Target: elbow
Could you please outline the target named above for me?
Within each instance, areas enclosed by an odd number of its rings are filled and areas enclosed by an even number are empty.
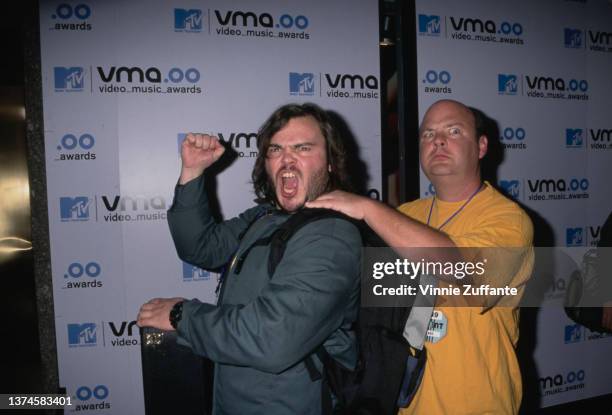
[[[268,348],[268,350],[261,352],[261,358],[255,360],[256,363],[252,364],[252,367],[261,371],[273,374],[279,374],[283,372],[302,361],[304,357],[297,348],[293,348],[289,345],[284,345],[279,343]]]
[[[259,362],[253,366],[255,369],[272,374],[279,374],[283,372],[301,361],[299,358],[291,358],[288,356],[272,356],[269,358],[265,357]]]
[[[177,254],[179,258],[180,259],[185,262],[191,264],[195,263],[194,262],[194,255],[191,254],[181,250],[177,249]]]

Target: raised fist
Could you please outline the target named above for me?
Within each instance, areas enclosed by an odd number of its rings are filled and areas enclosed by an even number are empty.
[[[179,183],[183,184],[201,175],[203,171],[219,159],[225,150],[219,141],[217,137],[204,134],[189,133],[185,138],[181,146],[181,150],[182,168]]]

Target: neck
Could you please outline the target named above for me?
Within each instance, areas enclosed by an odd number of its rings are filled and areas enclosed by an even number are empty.
[[[444,179],[440,180],[432,181],[436,192],[435,197],[439,200],[447,202],[455,202],[465,200],[471,196],[479,189],[482,184],[480,176],[478,176],[468,182],[464,181],[460,183],[450,183]]]

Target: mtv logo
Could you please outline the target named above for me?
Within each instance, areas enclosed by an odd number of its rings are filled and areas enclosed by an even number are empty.
[[[84,69],[81,67],[54,67],[54,80],[55,90],[72,91],[82,91],[84,87]]]
[[[311,96],[315,94],[315,79],[314,74],[310,73],[301,73],[289,72],[289,85],[290,95]]]
[[[582,43],[583,35],[582,30],[576,29],[564,28],[564,44],[566,48],[582,48]]]
[[[421,34],[436,35],[440,36],[440,16],[434,15],[427,15],[419,14],[418,19],[419,33]]]
[[[498,74],[498,93],[504,95],[516,95],[518,89],[517,76],[510,74]]]
[[[571,148],[577,148],[583,146],[583,129],[566,129],[566,147]]]
[[[68,338],[69,346],[72,347],[95,346],[97,342],[97,329],[95,323],[85,323],[81,324],[67,324],[68,334]]]
[[[504,192],[506,194],[510,197],[514,199],[519,199],[520,195],[520,184],[518,180],[500,180],[499,184],[501,188]]]
[[[566,228],[566,247],[573,247],[584,246],[584,240],[583,235],[584,233],[583,228]]]
[[[61,221],[85,221],[89,220],[89,207],[91,203],[91,198],[80,196],[82,197],[60,197],[60,213]]]
[[[183,281],[195,281],[210,280],[210,272],[207,271],[182,261],[183,269]]]
[[[576,324],[574,325],[565,325],[565,331],[564,340],[566,344],[571,343],[575,343],[581,341],[583,338],[583,330],[582,325]]]
[[[202,32],[202,11],[198,9],[190,9],[188,10],[176,8],[174,10],[174,25],[175,31],[198,32]]]

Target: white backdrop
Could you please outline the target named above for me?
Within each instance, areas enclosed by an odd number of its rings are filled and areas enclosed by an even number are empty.
[[[217,276],[182,263],[176,256],[165,219],[179,171],[178,138],[188,131],[215,133],[235,149],[239,158],[218,176],[218,195],[224,217],[229,218],[253,204],[250,174],[257,150],[253,135],[274,108],[289,102],[314,102],[343,116],[356,138],[371,178],[370,187],[381,193],[378,22],[377,1],[340,0],[332,2],[236,1],[116,1],[41,1],[40,16],[44,117],[52,267],[60,380],[81,410],[91,413],[144,413],[138,329],[133,324],[139,306],[151,297],[186,296],[213,302]]]
[[[498,122],[505,158],[498,171],[499,185],[510,195],[542,217],[552,229],[556,247],[585,247],[597,245],[600,228],[612,209],[612,194],[608,179],[612,171],[612,153],[610,109],[612,105],[612,4],[606,0],[484,1],[417,0],[416,5],[418,58],[419,110],[421,117],[428,106],[440,98],[456,99],[481,110]],[[539,379],[525,379],[527,385],[537,385],[538,390],[525,391],[539,396],[543,407],[612,392],[612,363],[608,357],[611,349],[612,338],[597,335],[569,320],[561,308],[548,307],[562,302],[568,274],[556,276],[547,293],[543,307],[538,314],[537,330],[533,355]],[[421,194],[428,197],[433,191],[425,176],[421,175]]]

